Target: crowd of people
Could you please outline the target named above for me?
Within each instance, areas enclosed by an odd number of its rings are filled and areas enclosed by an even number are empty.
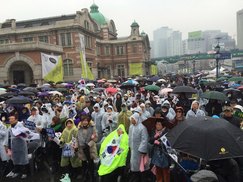
[[[168,154],[167,147],[161,138],[169,131],[186,120],[192,120],[196,118],[209,116],[216,118],[223,118],[236,127],[243,128],[242,118],[237,117],[234,113],[243,112],[242,98],[231,93],[227,102],[214,99],[210,101],[199,96],[206,91],[216,89],[213,87],[200,84],[194,80],[185,78],[178,81],[168,80],[160,85],[160,89],[171,88],[171,91],[162,94],[158,91],[150,91],[141,89],[141,84],[118,89],[117,83],[106,86],[115,89],[111,92],[105,88],[95,92],[95,87],[105,87],[103,83],[97,83],[88,87],[84,80],[72,85],[62,94],[55,92],[51,94],[29,96],[32,100],[27,103],[10,103],[4,99],[0,104],[0,149],[1,167],[4,171],[4,178],[28,178],[31,154],[30,150],[35,151],[39,148],[44,148],[52,174],[59,173],[63,174],[61,181],[76,179],[93,182],[100,178],[102,182],[119,180],[132,182],[153,181],[161,182],[178,181],[187,181],[186,172],[184,177],[176,178],[175,176],[180,174],[175,170],[176,163]],[[213,174],[214,181],[243,181],[243,161],[241,157],[234,159],[227,159],[209,164],[211,166],[210,170]],[[179,93],[174,94],[172,90],[177,85],[187,85],[195,89],[196,94]],[[150,118],[159,118],[154,122],[155,128],[151,131],[142,123]],[[196,176],[192,176],[191,181],[199,181]],[[56,87],[53,85],[46,85],[45,89]],[[13,86],[14,90],[18,90],[17,86]],[[169,127],[163,123],[170,123]]]

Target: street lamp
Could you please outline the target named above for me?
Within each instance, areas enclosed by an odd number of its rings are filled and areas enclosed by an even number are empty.
[[[219,42],[215,48],[215,50],[216,54],[215,52],[216,66],[216,79],[218,79],[219,75],[219,67],[220,53],[220,49]]]

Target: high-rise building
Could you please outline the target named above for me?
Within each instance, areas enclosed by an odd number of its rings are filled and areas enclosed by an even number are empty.
[[[243,49],[243,9],[237,12],[237,46],[239,49]]]
[[[188,41],[187,39],[188,44],[188,48],[186,52],[189,54],[204,53],[214,50],[214,48],[219,42],[221,49],[221,50],[228,51],[234,49],[235,49],[235,41],[232,37],[227,34],[229,33],[222,32],[219,30],[208,30],[206,31],[199,31],[189,32],[188,35]]]
[[[153,32],[153,53],[154,57],[167,57],[171,56],[180,55],[182,54],[182,33],[178,31],[174,31],[171,29],[167,27],[161,27]]]

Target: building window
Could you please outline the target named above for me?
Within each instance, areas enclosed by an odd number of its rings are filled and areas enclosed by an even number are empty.
[[[48,40],[48,36],[39,36],[39,42],[49,43],[47,42],[50,42]]]
[[[9,39],[0,39],[0,44],[6,44],[10,43]]]
[[[132,51],[133,53],[137,53],[137,45],[136,44],[132,46]]]
[[[117,70],[118,76],[123,77],[125,77],[125,66],[123,65],[117,65]]]
[[[89,22],[85,20],[84,23],[84,25],[85,29],[90,30]]]
[[[116,49],[116,54],[119,55],[123,55],[124,53],[124,46],[117,46]]]
[[[69,59],[67,59],[63,61],[64,76],[70,76],[74,75],[73,70],[73,61]]]
[[[105,55],[110,55],[110,46],[105,46]]]
[[[72,44],[72,38],[71,33],[62,33],[60,34],[61,44],[63,46],[71,46]]]
[[[88,48],[92,48],[92,38],[89,36],[85,36],[85,47]]]
[[[96,48],[97,55],[100,55],[101,53],[101,48],[102,47],[98,46]]]
[[[25,42],[32,42],[33,41],[33,37],[27,37],[22,40]]]
[[[88,65],[91,72],[92,72],[92,63],[88,62],[87,63]]]

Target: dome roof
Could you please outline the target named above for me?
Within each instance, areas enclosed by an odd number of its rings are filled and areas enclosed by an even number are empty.
[[[134,20],[134,21],[131,25],[131,27],[139,27],[138,23]]]
[[[95,4],[93,4],[92,6],[91,4],[90,11],[90,15],[93,20],[100,25],[107,24],[107,20],[102,13],[100,13],[98,9],[100,8]]]

